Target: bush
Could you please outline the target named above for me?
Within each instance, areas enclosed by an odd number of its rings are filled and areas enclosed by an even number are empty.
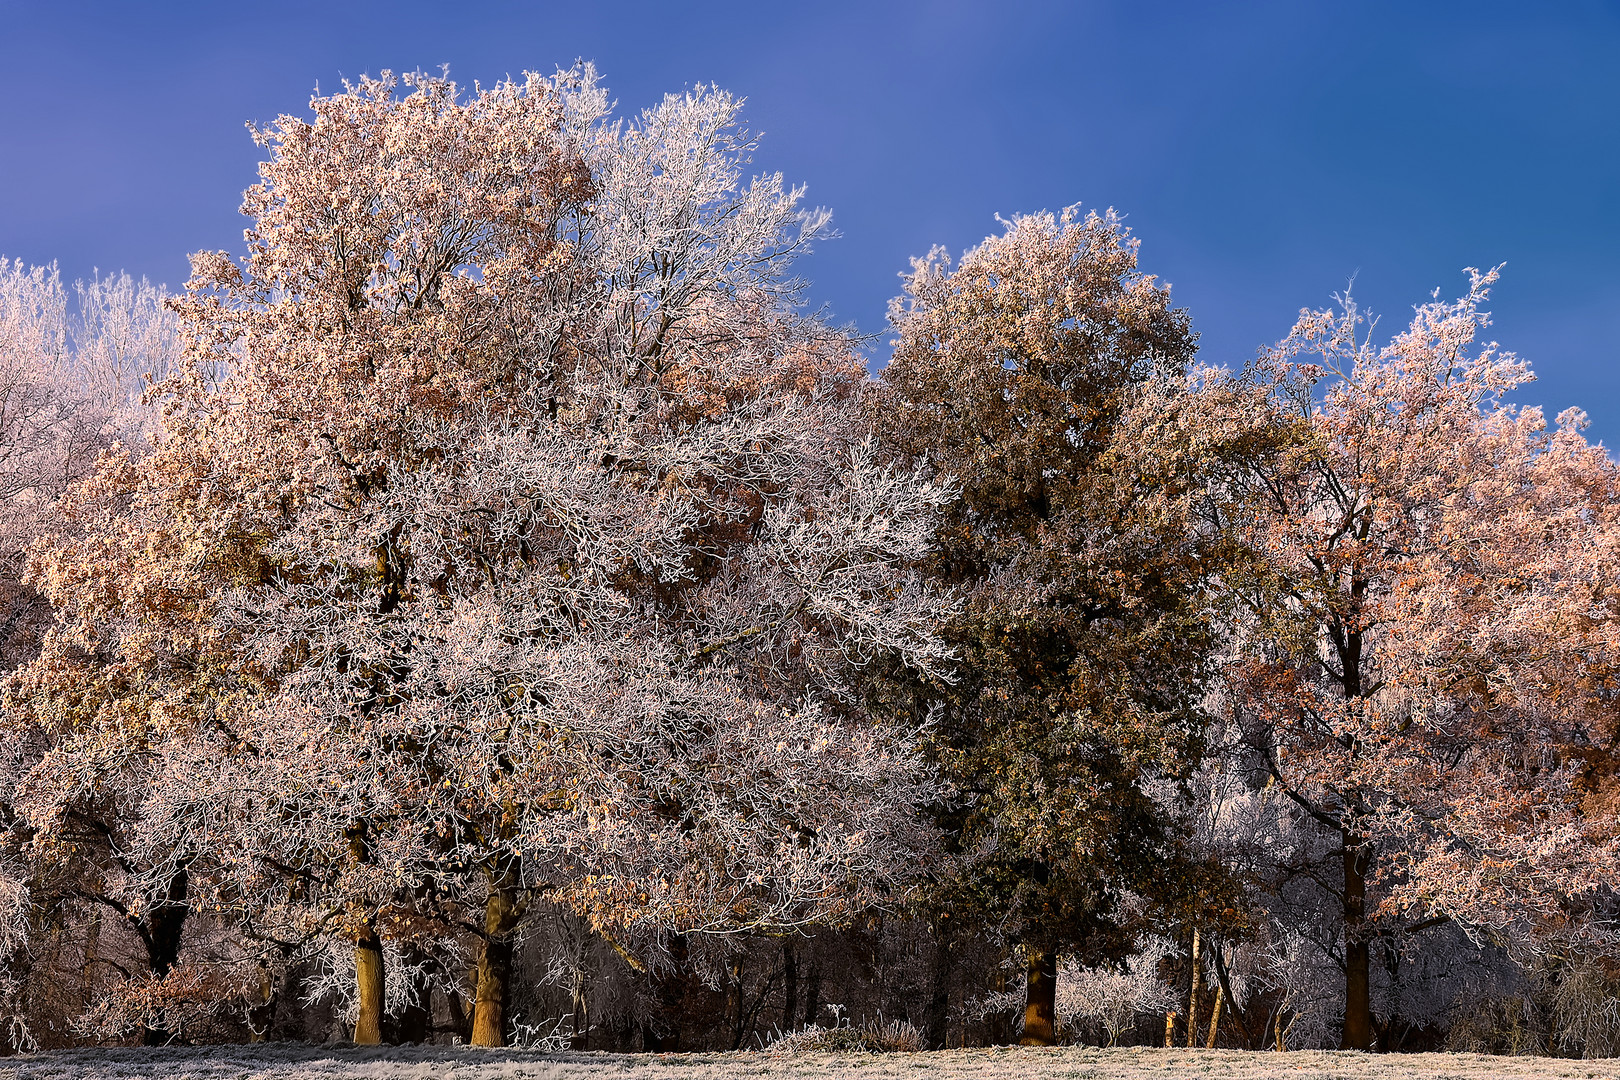
[[[903,1020],[891,1020],[886,1023],[867,1021],[858,1027],[844,1026],[825,1028],[815,1025],[781,1036],[766,1047],[766,1051],[773,1054],[790,1055],[819,1052],[854,1053],[916,1052],[924,1050],[923,1036],[915,1026]]]

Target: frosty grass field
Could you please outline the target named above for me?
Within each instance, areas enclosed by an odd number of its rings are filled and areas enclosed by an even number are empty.
[[[353,1080],[767,1080],[885,1080],[914,1077],[920,1080],[1330,1080],[1484,1080],[1490,1078],[1620,1078],[1620,1059],[1586,1060],[1446,1054],[1375,1055],[1300,1050],[1283,1054],[1141,1048],[1107,1049],[1076,1047],[1044,1049],[1014,1047],[912,1054],[857,1055],[813,1054],[789,1058],[751,1052],[674,1055],[583,1053],[544,1054],[519,1050],[473,1050],[458,1048],[368,1048],[276,1044],[188,1049],[87,1049],[0,1059],[0,1080],[303,1080],[308,1077]]]

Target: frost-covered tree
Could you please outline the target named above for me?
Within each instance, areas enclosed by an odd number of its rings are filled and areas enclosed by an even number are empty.
[[[145,439],[140,397],[152,378],[165,376],[177,356],[176,319],[162,307],[163,290],[120,274],[77,283],[71,296],[54,267],[31,267],[0,258],[0,671],[8,672],[34,658],[53,613],[27,573],[28,554],[59,542],[67,523],[60,512],[61,497],[93,471],[98,455],[120,443],[139,454]],[[117,873],[115,847],[106,842],[107,819],[93,806],[63,835],[40,829],[41,798],[52,798],[31,780],[64,732],[21,709],[7,708],[0,718],[0,892],[6,930],[0,932],[0,979],[11,1003],[30,996],[36,1006],[56,999],[48,957],[36,954],[38,926],[54,921],[74,926],[69,942],[81,942],[103,907],[137,937],[151,928],[146,913],[121,904],[119,888],[99,871]],[[33,1036],[11,1005],[13,1043],[25,1043]]]
[[[883,462],[860,425],[866,378],[846,336],[801,315],[790,261],[827,228],[776,175],[743,180],[751,139],[737,124],[739,101],[712,88],[672,97],[628,122],[610,120],[590,69],[463,92],[445,78],[367,79],[257,133],[270,155],[243,206],[252,221],[246,257],[200,254],[179,311],[187,347],[151,454],[113,457],[71,502],[75,538],[41,557],[39,575],[66,618],[16,695],[72,731],[56,758],[86,780],[61,786],[64,805],[91,781],[131,808],[141,863],[190,880],[189,896],[233,913],[270,950],[323,938],[355,948],[357,1042],[382,1037],[385,941],[426,945],[470,931],[478,942],[472,1042],[500,1043],[508,1032],[513,944],[526,910],[541,900],[574,910],[641,964],[675,934],[787,929],[846,916],[913,880],[932,835],[915,811],[934,791],[913,731],[880,723],[857,703],[853,673],[879,657],[938,673],[949,656],[930,621],[947,602],[910,568],[926,556],[947,489]]]
[[[1324,944],[1345,974],[1342,1044],[1367,1049],[1375,1039],[1372,960],[1377,942],[1452,920],[1505,947],[1571,938],[1608,949],[1598,913],[1615,855],[1611,805],[1603,795],[1620,637],[1612,570],[1616,540],[1616,467],[1601,449],[1586,444],[1573,411],[1550,431],[1539,410],[1512,407],[1506,396],[1530,377],[1524,363],[1479,340],[1492,273],[1474,273],[1467,297],[1420,306],[1410,326],[1381,349],[1364,339],[1358,311],[1303,313],[1293,335],[1257,369],[1277,425],[1299,425],[1291,450],[1259,460],[1221,525],[1256,555],[1227,581],[1249,605],[1228,687],[1232,728],[1242,731],[1250,758],[1332,842],[1334,914]]]

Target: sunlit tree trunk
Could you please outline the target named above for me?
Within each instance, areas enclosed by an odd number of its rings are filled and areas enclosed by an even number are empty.
[[[1055,1005],[1057,970],[1057,953],[1049,947],[1027,946],[1026,1005],[1023,1033],[1020,1039],[1022,1045],[1050,1046],[1056,1043]]]
[[[1187,1047],[1194,1048],[1197,1044],[1198,997],[1203,987],[1201,955],[1201,937],[1199,929],[1195,927],[1192,934],[1190,961],[1191,970],[1189,981],[1187,1016]]]
[[[514,866],[503,870],[492,884],[486,903],[484,926],[484,947],[477,967],[475,1000],[470,1041],[471,1046],[505,1046],[509,1015],[514,945],[511,935],[522,913],[518,874]]]
[[[381,1043],[383,1014],[385,998],[385,985],[382,949],[374,918],[367,920],[356,941],[355,951],[356,983],[358,1007],[353,1039],[356,1044],[376,1045]]]
[[[1205,1044],[1207,1049],[1213,1049],[1216,1044],[1220,1019],[1222,1014],[1224,999],[1224,986],[1217,987],[1207,1039]]]

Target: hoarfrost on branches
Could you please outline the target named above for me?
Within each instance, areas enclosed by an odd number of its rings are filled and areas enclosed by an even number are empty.
[[[951,600],[918,571],[951,488],[885,462],[864,433],[865,374],[849,337],[801,314],[789,263],[827,228],[778,177],[740,181],[752,138],[737,126],[738,100],[711,88],[671,97],[628,124],[607,121],[593,71],[582,68],[463,92],[444,77],[368,78],[254,133],[270,155],[242,207],[253,220],[245,259],[200,253],[179,312],[185,357],[152,392],[165,411],[150,454],[112,456],[68,505],[71,539],[41,556],[37,578],[63,611],[63,628],[15,686],[38,715],[72,712],[22,800],[41,837],[62,829],[101,790],[116,793],[115,867],[136,895],[184,897],[243,919],[270,952],[313,937],[345,936],[355,944],[361,1037],[375,1038],[392,940],[427,942],[477,925],[483,949],[473,1038],[500,1040],[512,944],[530,905],[568,905],[627,948],[655,954],[670,934],[791,928],[840,917],[902,893],[935,841],[918,811],[935,790],[917,735],[867,714],[854,676],[879,656],[941,675],[951,657],[932,627]],[[125,355],[113,349],[98,362],[116,374]]]

